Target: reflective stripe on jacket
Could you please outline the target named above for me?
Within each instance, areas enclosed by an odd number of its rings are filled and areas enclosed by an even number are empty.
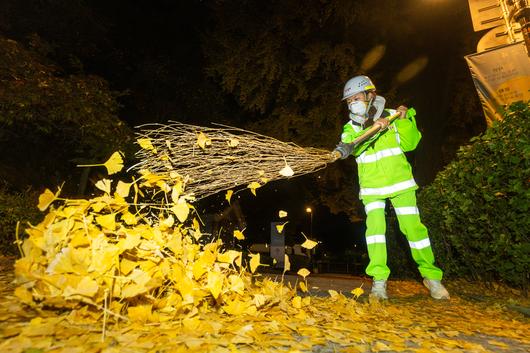
[[[356,157],[360,187],[360,199],[376,196],[383,198],[391,197],[406,191],[419,188],[414,180],[411,167],[403,152],[411,151],[415,149],[421,138],[421,134],[417,128],[415,118],[415,110],[411,107],[407,112],[407,119],[398,119],[391,124],[388,129],[377,134],[367,141],[354,148],[352,154]],[[370,128],[364,129],[350,122],[344,126],[341,138],[342,143],[350,143]],[[387,116],[397,111],[388,109],[386,111]]]

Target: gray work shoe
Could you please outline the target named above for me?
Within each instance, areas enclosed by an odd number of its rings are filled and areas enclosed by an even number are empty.
[[[444,286],[442,285],[440,280],[424,279],[423,284],[430,290],[430,294],[432,298],[437,299],[446,299],[444,300],[450,299],[450,296],[448,292]]]
[[[387,281],[385,280],[374,280],[372,284],[371,293],[370,292],[370,297],[374,297],[378,299],[388,299],[386,288]]]

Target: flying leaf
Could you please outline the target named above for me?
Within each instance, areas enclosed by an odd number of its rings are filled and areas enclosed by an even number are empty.
[[[172,207],[171,210],[177,217],[180,222],[183,223],[187,218],[189,214],[189,208],[186,202],[180,202],[180,201]]]
[[[56,196],[56,195],[48,189],[45,189],[45,190],[39,197],[38,207],[40,211],[45,211],[54,200],[55,202]]]
[[[233,234],[236,239],[240,240],[244,240],[245,238],[245,237],[242,231],[238,230],[234,230]]]
[[[311,250],[312,249],[317,245],[318,245],[318,243],[312,240],[306,238],[306,239],[301,245],[301,247]]]
[[[150,150],[154,153],[157,153],[157,151],[155,147],[152,144],[151,140],[148,138],[139,138],[141,139],[137,139],[137,143],[139,144],[141,148],[148,150]]]
[[[236,138],[230,138],[230,140],[228,142],[228,146],[230,147],[234,147],[238,146],[239,142]]]
[[[280,210],[279,213],[279,218],[283,218],[287,217],[288,213],[286,211]]]
[[[281,234],[282,233],[284,228],[287,223],[289,223],[288,221],[286,222],[285,223],[276,225],[276,228],[278,232],[279,233]]]
[[[308,292],[307,286],[306,286],[305,282],[299,282],[299,286],[302,291],[302,292],[306,293],[304,292]]]
[[[130,186],[131,188],[132,183],[126,183],[119,180],[116,189],[116,193],[120,196],[124,198],[128,196],[130,191]]]
[[[174,202],[178,202],[180,196],[184,190],[184,185],[182,181],[180,180],[174,184],[171,190],[171,197],[173,201]]]
[[[260,265],[260,254],[258,253],[256,254],[251,254],[250,267],[252,273],[254,273],[259,265]]]
[[[305,277],[307,277],[310,273],[310,271],[305,268],[302,268],[296,273],[301,276],[305,279]]]
[[[233,190],[228,190],[226,193],[225,198],[228,202],[230,205],[231,198],[233,194]]]
[[[108,179],[102,179],[97,182],[96,181],[95,187],[101,190],[110,195],[111,191],[111,186],[112,180]]]
[[[197,140],[197,144],[203,149],[207,148],[205,147],[211,145],[211,141],[204,133],[200,132],[198,134]]]
[[[279,171],[279,174],[286,177],[289,177],[294,175],[294,172],[290,166],[286,163],[284,167]]]
[[[109,175],[115,174],[123,169],[124,164],[121,152],[118,151],[113,153],[109,159],[102,165],[105,166],[107,170]]]
[[[284,273],[290,270],[291,265],[290,262],[289,258],[287,254],[284,254],[284,271],[283,271]]]
[[[351,291],[351,295],[352,293],[356,299],[357,298],[361,296],[364,292],[364,290],[360,287],[356,288]]]
[[[247,186],[256,197],[256,189],[262,186],[257,182],[252,182]]]

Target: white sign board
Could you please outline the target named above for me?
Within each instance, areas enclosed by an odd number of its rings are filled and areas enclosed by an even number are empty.
[[[500,0],[468,0],[473,26],[475,32],[491,28],[496,27],[505,23],[502,10],[500,3]]]

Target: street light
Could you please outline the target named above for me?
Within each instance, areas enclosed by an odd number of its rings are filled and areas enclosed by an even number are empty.
[[[306,212],[310,214],[310,236],[312,236],[312,230],[313,216],[313,212],[311,208],[309,207],[307,207],[306,210]]]

